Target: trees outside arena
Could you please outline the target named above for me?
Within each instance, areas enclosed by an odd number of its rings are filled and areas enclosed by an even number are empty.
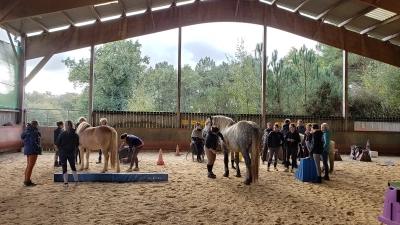
[[[340,116],[342,112],[342,50],[319,44],[313,49],[304,46],[299,49],[292,48],[287,55],[280,56],[275,49],[267,60],[266,103],[267,113],[272,114],[328,116]],[[149,65],[150,58],[141,53],[141,44],[137,41],[126,40],[106,44],[95,48],[95,63],[94,110],[114,110],[175,112],[177,107],[177,68],[165,61],[156,63],[154,67]],[[240,114],[259,114],[261,107],[262,44],[258,44],[250,51],[245,48],[244,40],[238,40],[235,55],[226,57],[224,61],[218,64],[211,57],[203,57],[193,66],[186,64],[182,66],[181,83],[181,112]],[[349,53],[349,83],[350,111],[351,116],[393,116],[399,114],[400,96],[400,69],[392,66]],[[83,87],[83,93],[57,96],[51,94],[27,93],[26,102],[28,108],[87,109],[89,85],[89,59],[76,60],[68,58],[62,61],[69,70],[69,80],[77,87]]]

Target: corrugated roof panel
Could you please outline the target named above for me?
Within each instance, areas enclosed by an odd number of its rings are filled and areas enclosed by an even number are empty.
[[[400,20],[397,20],[393,22],[377,28],[367,33],[368,35],[369,36],[380,40],[386,37],[396,33],[400,31]]]
[[[329,13],[326,19],[326,21],[330,23],[335,25],[339,25],[342,22],[350,18],[355,14],[364,10],[370,7],[369,5],[360,2],[358,1],[352,0],[343,3],[339,6],[331,11]]]
[[[69,17],[70,19],[76,23],[81,23],[89,21],[92,21],[97,19],[93,14],[93,13],[89,7],[82,7],[78,8],[67,10],[65,12]]]
[[[396,15],[395,13],[379,8],[376,8],[376,9],[365,15],[368,17],[381,21],[383,21],[392,17]]]
[[[380,21],[374,19],[366,16],[362,16],[358,18],[353,20],[347,24],[345,26],[346,29],[359,33],[363,30],[372,26],[380,22]]]
[[[312,0],[308,2],[303,6],[301,8],[299,11],[300,13],[308,15],[308,16],[316,18],[317,17],[327,10],[340,1],[341,0]]]
[[[400,36],[397,37],[392,39],[389,41],[389,42],[396,45],[400,46]]]
[[[172,5],[173,1],[174,0],[151,0],[152,8],[155,8],[164,6],[168,6]]]
[[[98,6],[94,7],[94,8],[98,14],[99,14],[100,18],[105,18],[120,15],[124,14],[123,13],[122,9],[119,3],[118,2],[114,2],[114,3]]]
[[[140,11],[145,10],[148,8],[148,0],[122,0],[122,2],[124,5],[125,9],[127,13],[132,12]]]
[[[271,5],[274,0],[260,0],[260,2],[270,4]]]
[[[13,27],[21,33],[25,33],[26,34],[38,32],[43,31],[43,27],[42,29],[38,24],[34,22],[29,19],[25,18],[25,19],[10,21],[9,21],[6,23]]]
[[[291,9],[289,10],[294,11],[298,6],[302,4],[305,0],[280,0],[276,2],[277,6],[282,7],[287,9]]]
[[[70,25],[70,23],[62,16],[60,12],[55,12],[57,13],[51,13],[33,17],[35,19],[39,22],[41,22],[46,28],[51,29],[62,27]]]

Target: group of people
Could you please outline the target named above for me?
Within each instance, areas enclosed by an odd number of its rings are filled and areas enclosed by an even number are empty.
[[[290,119],[286,119],[282,128],[277,123],[272,126],[271,122],[267,124],[267,129],[264,130],[263,143],[262,160],[264,164],[267,159],[267,152],[269,151],[267,170],[269,172],[273,157],[274,159],[274,170],[278,171],[277,166],[280,148],[283,148],[283,163],[285,166],[285,172],[289,172],[289,166],[291,165],[290,171],[293,172],[296,167],[297,169],[297,156],[315,161],[317,172],[317,180],[313,181],[313,183],[322,183],[322,180],[330,180],[329,175],[328,157],[329,157],[331,137],[332,133],[327,123],[322,123],[321,127],[317,124],[307,124],[305,127],[302,120],[298,120],[297,127],[294,123],[290,123]],[[322,178],[320,163],[321,159],[322,159],[325,174]],[[301,142],[300,133],[304,136],[303,140]]]
[[[79,124],[86,121],[85,117],[81,117],[76,125],[74,125],[71,120],[64,121],[59,121],[56,123],[57,127],[54,131],[54,149],[55,147],[54,164],[55,167],[62,167],[63,180],[64,180],[63,186],[68,188],[68,183],[67,160],[70,166],[76,186],[79,184],[76,166],[77,157],[79,153],[78,147],[79,145],[79,137],[76,132],[76,128],[78,128]],[[24,153],[27,157],[27,165],[25,171],[24,186],[37,186],[31,179],[32,172],[37,160],[38,156],[42,154],[41,139],[41,134],[39,130],[39,122],[35,120],[27,124],[26,130],[21,135],[21,139],[23,139],[24,147]],[[123,160],[131,159],[130,166],[127,172],[138,171],[138,154],[145,144],[140,138],[134,135],[123,133],[120,137],[122,144],[129,146],[128,157]],[[101,126],[107,126],[107,118],[101,118],[100,121]],[[102,153],[100,149],[98,161],[95,163],[101,163]],[[132,168],[135,163],[136,165],[133,170]]]

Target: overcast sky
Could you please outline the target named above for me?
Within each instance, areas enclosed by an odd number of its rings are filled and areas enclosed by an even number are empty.
[[[197,62],[202,58],[208,56],[219,64],[226,59],[226,55],[233,56],[236,50],[236,45],[242,37],[245,41],[245,46],[248,51],[253,51],[257,43],[262,42],[263,27],[258,25],[239,23],[209,23],[207,24],[196,25],[182,28],[182,65],[189,64],[194,68]],[[26,87],[26,92],[38,91],[39,92],[44,92],[48,91],[54,94],[63,94],[67,92],[80,92],[81,90],[73,88],[73,84],[68,81],[68,70],[61,60],[71,57],[77,60],[81,58],[90,58],[89,48],[85,48],[54,55],[44,67],[32,80]],[[153,66],[158,62],[165,61],[177,67],[178,35],[178,29],[173,29],[168,31],[132,38],[142,44],[142,55],[146,55],[150,57],[150,65]],[[286,55],[292,47],[300,48],[304,44],[310,48],[315,48],[317,42],[272,28],[268,28],[267,33],[267,53],[269,57],[274,49],[278,49],[279,57]],[[27,61],[27,75],[34,68],[42,58]],[[5,31],[0,29],[0,40],[9,42],[8,38]]]

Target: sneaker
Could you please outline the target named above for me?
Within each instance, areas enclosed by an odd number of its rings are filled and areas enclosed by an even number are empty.
[[[215,173],[214,175],[213,172],[209,172],[208,174],[208,178],[210,178],[215,179],[216,177]]]
[[[126,172],[132,172],[132,168],[128,168],[130,169],[126,170]]]
[[[96,164],[101,164],[101,161],[97,161]]]
[[[139,169],[140,168],[136,167],[132,170],[135,171],[139,171]]]
[[[64,187],[68,187],[68,183],[64,183],[63,186]]]
[[[275,171],[277,171],[279,170],[275,167],[274,166]]]
[[[285,172],[289,172],[289,169],[287,168],[283,171]]]
[[[268,166],[267,171],[270,171],[270,168]]]
[[[35,186],[37,185],[30,180],[27,181],[24,181],[24,186]]]

